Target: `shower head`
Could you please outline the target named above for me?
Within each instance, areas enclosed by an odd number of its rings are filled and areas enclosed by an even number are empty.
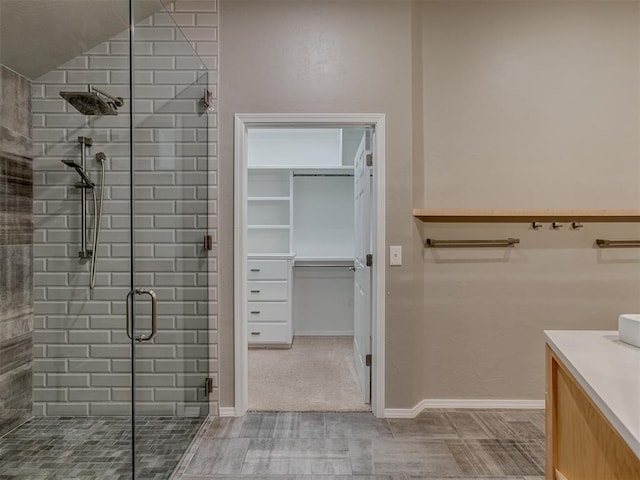
[[[60,96],[64,99],[83,115],[118,115],[117,108],[124,105],[124,100],[120,97],[115,97],[109,94],[89,85],[88,91],[84,92],[60,92]]]
[[[71,160],[62,160],[62,163],[69,167],[70,167],[74,168],[81,177],[84,182],[87,186],[94,187],[95,185],[87,175],[80,165],[75,162]]]

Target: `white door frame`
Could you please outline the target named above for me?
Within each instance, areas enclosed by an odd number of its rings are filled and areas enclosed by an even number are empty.
[[[375,416],[383,418],[385,403],[385,267],[386,263],[385,214],[385,114],[236,114],[234,129],[234,232],[234,379],[235,387],[234,416],[241,416],[246,413],[248,406],[248,344],[246,319],[247,243],[246,235],[247,225],[246,205],[248,160],[247,155],[247,129],[251,127],[268,126],[333,126],[337,127],[356,126],[373,126],[375,130],[374,161],[373,170],[374,182],[372,194],[374,205],[374,249],[372,303],[372,394],[372,411]]]

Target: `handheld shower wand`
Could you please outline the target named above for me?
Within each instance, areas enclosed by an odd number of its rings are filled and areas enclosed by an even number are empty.
[[[62,160],[62,163],[69,167],[74,168],[81,177],[84,182],[86,188],[94,187],[95,185],[87,175],[84,169],[77,163],[72,160]]]

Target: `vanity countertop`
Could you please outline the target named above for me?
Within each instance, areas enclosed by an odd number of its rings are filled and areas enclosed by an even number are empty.
[[[547,343],[554,353],[558,357],[609,422],[640,459],[640,349],[619,341],[618,331],[564,331],[546,330],[545,334]]]

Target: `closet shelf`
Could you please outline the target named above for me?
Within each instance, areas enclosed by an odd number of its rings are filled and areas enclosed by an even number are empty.
[[[263,196],[261,197],[248,197],[247,200],[250,201],[289,201],[291,197],[277,196],[270,197],[268,196]]]
[[[470,223],[474,222],[493,223],[520,222],[547,221],[614,222],[640,222],[640,210],[634,209],[608,210],[582,210],[578,209],[564,210],[541,209],[537,210],[483,209],[413,209],[413,216],[423,222],[451,222]]]
[[[319,257],[315,256],[298,256],[296,255],[295,259],[295,263],[306,262],[325,262],[329,263],[334,262],[349,262],[354,263],[354,257],[348,257],[332,256],[334,257],[327,256],[323,256]]]
[[[272,229],[285,230],[290,228],[290,225],[248,225],[247,229],[259,229],[263,230],[268,229]]]
[[[314,171],[323,172],[332,171],[336,172],[349,171],[354,171],[354,165],[326,165],[308,166],[299,164],[297,165],[287,165],[253,166],[249,165],[247,170],[259,172],[262,171],[266,172],[275,171]]]
[[[248,253],[247,257],[251,260],[261,260],[259,259],[265,260],[265,259],[269,260],[274,259],[291,259],[295,258],[295,253],[291,252],[285,253],[279,253],[257,252],[252,253]]]

